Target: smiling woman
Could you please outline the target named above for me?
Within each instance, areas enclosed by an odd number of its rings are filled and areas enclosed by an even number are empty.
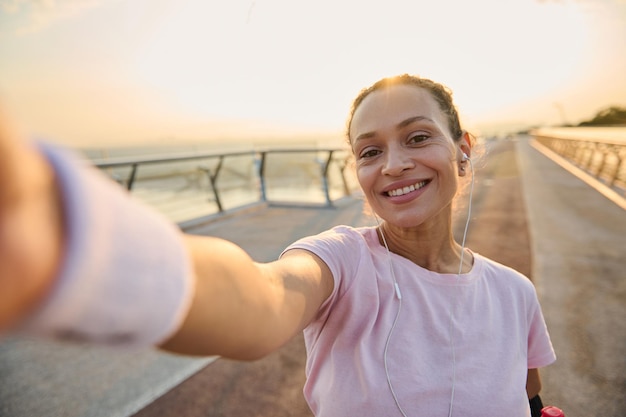
[[[337,226],[289,245],[275,262],[257,263],[236,244],[212,237],[185,235],[117,187],[61,150],[41,142],[37,148],[22,146],[8,130],[0,130],[0,159],[0,180],[12,186],[0,186],[0,224],[10,225],[11,235],[0,234],[0,282],[15,280],[17,270],[24,289],[16,295],[0,292],[0,320],[6,328],[17,322],[19,331],[65,340],[78,340],[117,346],[159,346],[165,350],[188,355],[215,355],[242,360],[254,360],[272,353],[303,331],[307,350],[305,398],[316,417],[377,416],[393,413],[415,416],[447,415],[484,416],[484,403],[505,410],[513,417],[529,417],[529,398],[536,398],[541,388],[538,369],[556,360],[534,287],[525,276],[466,248],[453,237],[451,207],[460,183],[471,173],[471,136],[462,129],[449,90],[436,82],[415,76],[403,75],[382,79],[363,91],[353,104],[348,134],[357,161],[356,172],[361,188],[379,223],[377,227]],[[51,256],[37,269],[11,255],[18,250],[31,253],[43,245]],[[21,161],[37,168],[23,171]],[[28,172],[39,172],[41,178],[33,178]],[[34,231],[29,224],[44,225]],[[46,210],[32,210],[37,203]]]

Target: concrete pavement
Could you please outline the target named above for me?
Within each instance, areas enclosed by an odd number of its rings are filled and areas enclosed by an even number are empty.
[[[609,416],[614,417],[626,417],[626,211],[532,147],[527,139],[518,142],[518,154],[522,175],[534,262],[532,275],[540,297],[544,313],[558,358],[556,363],[543,371],[544,396],[547,401],[564,409],[567,417]]]

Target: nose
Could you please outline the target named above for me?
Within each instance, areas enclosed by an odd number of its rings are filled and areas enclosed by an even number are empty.
[[[402,149],[390,149],[392,148],[386,150],[382,172],[383,175],[397,176],[402,174],[406,170],[411,168],[415,165],[412,160],[406,151]]]

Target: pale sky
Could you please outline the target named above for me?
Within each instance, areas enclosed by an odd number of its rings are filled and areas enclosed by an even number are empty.
[[[412,72],[439,81],[452,89],[465,126],[479,134],[490,134],[494,128],[581,122],[610,105],[626,106],[626,0],[345,0],[0,0],[0,98],[33,132],[62,143],[79,146],[242,137],[278,135],[290,131],[333,134],[340,138],[352,99],[364,87],[385,76]]]

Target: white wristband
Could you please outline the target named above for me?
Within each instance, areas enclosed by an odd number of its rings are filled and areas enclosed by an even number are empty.
[[[43,143],[39,147],[54,168],[62,193],[66,226],[66,240],[65,257],[60,274],[50,297],[24,326],[25,331],[54,338],[83,340],[125,346],[150,346],[164,341],[175,332],[187,314],[193,295],[193,283],[190,264],[179,229],[152,209],[133,199],[129,193],[96,169],[68,151]]]

